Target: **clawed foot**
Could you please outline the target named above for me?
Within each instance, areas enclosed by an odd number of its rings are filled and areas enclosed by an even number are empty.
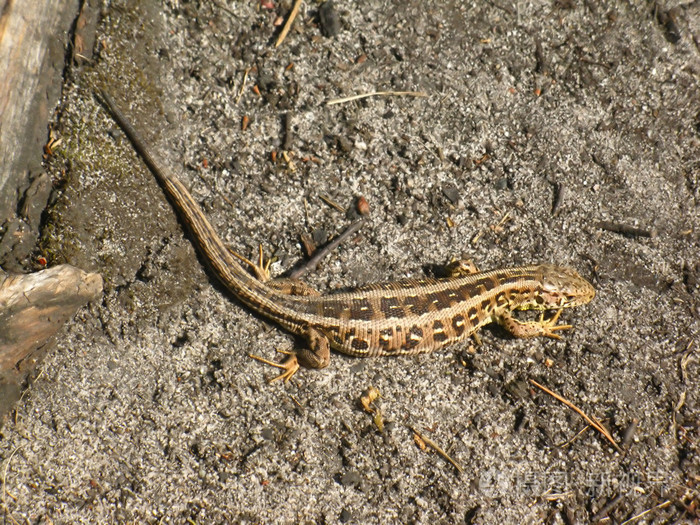
[[[230,249],[229,252],[234,256],[240,260],[246,265],[251,267],[257,279],[278,292],[286,295],[307,296],[318,296],[320,293],[307,284],[297,279],[282,278],[272,279],[269,271],[271,264],[274,260],[274,256],[265,261],[262,245],[259,245],[259,261],[255,263],[241,255]]]
[[[562,312],[560,308],[550,320],[544,320],[544,312],[541,313],[540,319],[537,323],[541,330],[541,335],[555,339],[561,339],[561,336],[554,331],[556,331],[573,329],[573,325],[558,325],[556,324]]]
[[[270,258],[265,262],[262,245],[259,245],[259,262],[255,263],[243,256],[230,249],[229,252],[247,265],[251,267],[257,279],[263,282],[266,282],[270,280],[270,273],[269,268],[274,258]]]
[[[300,368],[297,357],[295,353],[281,350],[277,350],[278,352],[290,356],[281,363],[274,362],[253,354],[249,354],[249,357],[271,366],[284,370],[284,372],[268,381],[270,384],[283,379],[285,383],[289,382],[291,379]]]
[[[538,337],[542,336],[557,339],[562,339],[556,332],[573,328],[572,325],[557,325],[558,320],[563,310],[559,309],[550,319],[544,320],[545,311],[542,312],[538,321],[529,321],[525,322],[515,319],[511,312],[504,312],[497,321],[509,332],[515,337],[524,338]]]

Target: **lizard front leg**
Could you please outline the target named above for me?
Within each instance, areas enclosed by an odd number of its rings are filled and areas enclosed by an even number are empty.
[[[562,339],[555,331],[572,329],[573,325],[558,325],[556,324],[563,309],[559,309],[552,318],[545,320],[543,311],[538,321],[520,321],[516,319],[510,311],[504,312],[497,317],[496,321],[508,331],[512,336],[520,338],[528,338],[542,336],[558,339]]]
[[[445,272],[447,277],[456,278],[475,274],[480,272],[474,263],[471,259],[458,259],[460,260],[455,260],[449,263],[445,266]]]
[[[300,364],[308,368],[322,369],[328,366],[330,362],[330,344],[328,338],[315,328],[307,327],[304,337],[309,345],[300,349],[295,352],[278,351],[289,356],[281,363],[274,362],[253,354],[249,354],[249,357],[285,371],[283,373],[271,379],[269,384],[282,379],[286,383],[290,380],[300,368]]]

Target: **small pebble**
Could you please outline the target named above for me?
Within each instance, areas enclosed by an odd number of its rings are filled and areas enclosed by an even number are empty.
[[[327,0],[319,9],[319,17],[322,34],[327,37],[334,37],[340,32],[340,22],[339,17],[335,9],[333,0]]]

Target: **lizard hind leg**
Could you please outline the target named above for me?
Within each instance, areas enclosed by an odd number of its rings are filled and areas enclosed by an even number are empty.
[[[259,259],[257,263],[255,263],[231,249],[229,247],[229,252],[235,257],[251,268],[257,279],[263,282],[267,282],[271,280],[270,271],[270,266],[274,260],[274,255],[265,261],[262,245],[259,245]]]
[[[271,383],[282,380],[286,383],[289,382],[299,369],[300,364],[308,368],[322,369],[328,366],[330,362],[330,344],[328,338],[315,328],[308,328],[304,335],[308,343],[308,347],[304,347],[294,352],[278,350],[278,352],[289,356],[281,363],[274,362],[253,354],[249,354],[249,357],[268,365],[278,368],[285,371],[267,382]]]
[[[277,352],[290,356],[281,363],[278,363],[253,354],[248,354],[249,357],[270,366],[284,370],[284,372],[268,381],[270,384],[279,380],[284,380],[285,383],[289,382],[299,369],[300,368],[297,357],[295,353],[277,349]]]
[[[274,260],[274,256],[266,260],[263,253],[262,245],[259,245],[259,259],[257,263],[250,260],[229,248],[230,253],[251,268],[257,279],[276,291],[287,295],[306,296],[317,296],[321,294],[309,285],[298,279],[284,278],[280,278],[272,279],[270,273],[270,266]]]

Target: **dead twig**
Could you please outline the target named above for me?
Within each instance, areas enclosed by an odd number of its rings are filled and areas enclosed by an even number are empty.
[[[647,514],[659,509],[662,509],[669,506],[672,502],[670,500],[666,500],[666,501],[642,512],[621,523],[620,525],[626,525],[638,520],[643,517]]]
[[[463,473],[464,471],[462,467],[449,455],[440,447],[438,445],[416,429],[413,425],[407,425],[424,443],[432,448],[442,457],[457,469],[459,473]]]
[[[236,104],[238,104],[243,94],[247,79],[251,68],[246,68],[244,72],[244,74],[240,89],[238,95],[236,99]]]
[[[504,226],[510,219],[511,221],[511,215],[510,211],[507,211],[500,220],[495,226],[490,226],[491,230],[495,232],[496,233],[500,233],[504,230]]]
[[[681,357],[680,364],[680,368],[681,376],[683,383],[687,383],[687,367],[689,363],[694,352],[693,348],[694,340],[691,340],[686,347]]]
[[[346,210],[339,204],[326,195],[321,194],[319,197],[322,201],[337,210],[342,213],[345,213]]]
[[[429,96],[424,92],[402,91],[380,91],[378,92],[374,92],[346,97],[337,99],[333,99],[326,102],[327,106],[339,104],[370,97],[379,96],[404,96],[425,97]]]
[[[593,517],[591,521],[594,523],[597,523],[607,516],[614,508],[618,506],[625,496],[625,494],[621,493],[611,500],[606,503]]]
[[[293,111],[289,111],[284,114],[284,139],[282,145],[282,150],[287,151],[291,151],[293,144]]]
[[[571,438],[565,442],[555,446],[558,448],[565,448],[569,446],[591,427],[590,425],[587,425],[584,427],[576,434]]]
[[[226,6],[215,0],[212,3],[217,7],[223,11],[230,15],[237,20],[240,21],[240,16],[236,13],[230,9],[229,10]]]
[[[609,432],[597,419],[590,417],[572,403],[530,378],[531,383],[542,390],[561,402],[579,414],[590,425],[601,433],[605,438],[609,440],[614,447],[618,452],[623,453],[622,449],[617,444]]]
[[[287,20],[275,44],[275,48],[279,47],[286,37],[290,30],[291,26],[299,11],[301,4],[301,0],[296,0],[294,4]]]
[[[315,253],[308,261],[290,273],[288,277],[292,279],[297,279],[309,271],[314,271],[322,259],[339,246],[343,242],[358,231],[364,223],[364,219],[361,219],[349,225],[341,234]]]
[[[559,210],[560,206],[563,201],[563,199],[565,192],[565,187],[563,183],[555,183],[554,193],[551,212],[552,216],[556,215]]]
[[[649,230],[635,227],[626,224],[610,222],[611,221],[602,221],[597,223],[597,227],[607,231],[620,234],[631,237],[643,237],[652,238],[657,236],[657,231],[653,228]]]

